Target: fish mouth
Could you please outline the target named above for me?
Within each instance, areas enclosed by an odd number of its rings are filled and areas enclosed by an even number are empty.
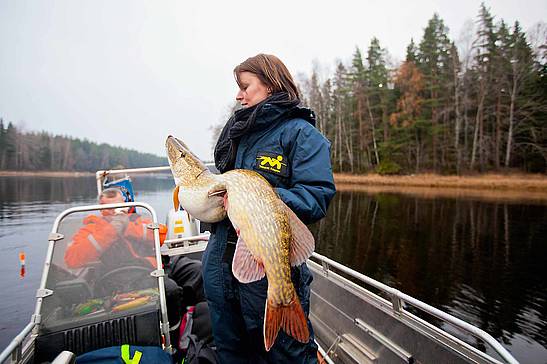
[[[169,163],[177,184],[178,186],[177,178],[180,178],[184,175],[191,176],[195,179],[204,172],[207,168],[196,155],[194,155],[183,141],[171,135],[169,135],[166,140],[165,144]],[[191,171],[189,172],[182,172],[184,171]]]
[[[168,152],[169,157],[175,159],[173,158],[180,157],[185,157],[189,150],[185,143],[183,142],[179,139],[171,135],[169,135],[166,140],[166,148]]]

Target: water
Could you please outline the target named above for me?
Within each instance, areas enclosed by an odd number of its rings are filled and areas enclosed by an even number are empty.
[[[506,194],[484,197],[444,193],[440,190],[428,190],[419,194],[394,190],[384,191],[372,188],[359,191],[339,192],[330,207],[327,218],[311,227],[317,239],[316,251],[367,275],[476,325],[494,336],[523,363],[547,363],[547,291],[544,279],[547,275],[547,203]],[[0,303],[0,348],[4,347],[28,322],[34,307],[34,295],[38,287],[47,245],[47,237],[56,215],[70,206],[97,203],[94,177],[66,178],[0,177],[0,288],[3,294]],[[172,179],[137,176],[134,180],[138,200],[150,203],[158,212],[160,221],[164,221],[171,202]],[[20,279],[18,255],[21,250],[26,252],[26,276]]]
[[[543,203],[518,204],[504,198],[502,193],[498,200],[458,197],[440,197],[432,192],[419,197],[391,191],[386,193],[348,191],[338,193],[329,210],[328,217],[314,227],[317,244],[316,251],[375,279],[387,284],[475,325],[494,336],[522,363],[547,363],[547,291],[545,281],[547,274],[547,205]]]

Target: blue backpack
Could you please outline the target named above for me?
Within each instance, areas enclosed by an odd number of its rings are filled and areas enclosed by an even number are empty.
[[[173,364],[171,356],[159,347],[151,346],[137,346],[124,345],[120,346],[117,346],[105,348],[86,353],[77,357],[76,360],[76,364]]]

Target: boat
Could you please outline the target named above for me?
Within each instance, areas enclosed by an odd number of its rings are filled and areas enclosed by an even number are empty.
[[[159,347],[168,354],[175,352],[169,335],[172,324],[168,322],[163,269],[151,269],[136,265],[125,266],[103,274],[94,264],[78,269],[69,269],[63,259],[71,236],[82,226],[82,219],[89,214],[97,214],[106,209],[135,209],[152,222],[146,227],[153,232],[155,267],[161,267],[161,255],[184,255],[199,259],[207,246],[208,232],[187,214],[174,216],[172,211],[168,216],[168,225],[172,231],[174,224],[182,224],[186,234],[170,234],[160,248],[157,212],[149,204],[132,201],[119,204],[81,206],[70,208],[60,213],[54,222],[48,238],[49,243],[40,285],[37,291],[35,311],[28,324],[11,342],[0,355],[0,363],[73,363],[76,356],[101,348],[125,344]],[[512,355],[488,333],[439,309],[351,269],[320,254],[313,253],[307,263],[314,277],[311,288],[310,319],[313,325],[320,363],[518,363]],[[106,179],[118,176],[128,178],[133,174],[159,173],[168,171],[169,167],[141,168],[97,171],[96,178],[98,193],[104,188]],[[140,304],[124,306],[128,295]]]

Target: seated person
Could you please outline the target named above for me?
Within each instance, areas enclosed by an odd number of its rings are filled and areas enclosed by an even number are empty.
[[[127,207],[123,209],[109,209],[101,210],[101,217],[94,215],[87,216],[83,221],[84,226],[74,235],[72,242],[68,247],[65,253],[65,262],[68,268],[81,268],[95,261],[101,261],[105,266],[107,271],[127,265],[142,265],[146,267],[156,267],[154,249],[153,230],[145,227],[153,221],[144,218],[137,214],[128,214]],[[102,191],[99,197],[99,204],[121,203],[126,202],[120,190],[116,188],[110,188]],[[160,238],[161,244],[165,240],[166,232],[166,225],[160,225]]]
[[[146,227],[153,221],[142,217],[136,213],[129,213],[127,208],[101,210],[101,216],[90,215],[83,219],[84,226],[75,234],[70,245],[66,249],[64,259],[68,268],[80,268],[97,261],[101,262],[107,272],[126,266],[140,266],[152,268],[156,268],[156,260],[154,250],[153,230]],[[167,275],[164,280],[166,290],[168,314],[171,327],[176,327],[180,321],[181,315],[186,311],[186,307],[204,301],[203,287],[201,271],[201,262],[184,257],[178,256],[170,261],[164,256],[164,268]],[[99,197],[99,204],[121,203],[126,202],[119,188],[109,188],[102,191]],[[165,239],[167,230],[165,225],[160,224],[160,240],[162,244]]]

